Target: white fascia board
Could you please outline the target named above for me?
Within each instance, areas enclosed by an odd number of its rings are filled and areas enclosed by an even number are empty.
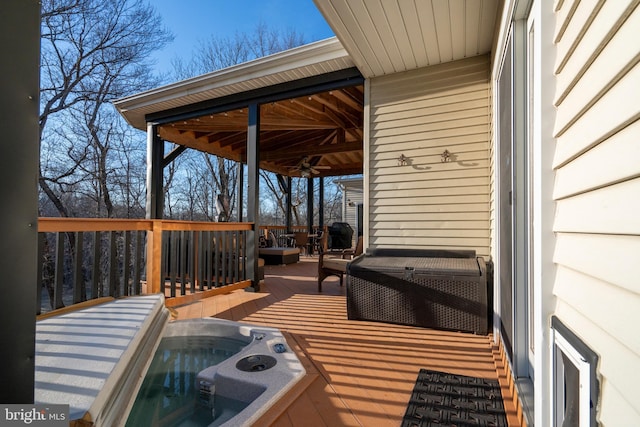
[[[362,188],[363,186],[363,178],[361,175],[360,177],[354,178],[348,178],[336,180],[335,183],[336,183],[345,187]]]

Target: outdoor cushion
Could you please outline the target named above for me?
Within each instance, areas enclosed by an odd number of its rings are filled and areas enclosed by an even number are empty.
[[[279,247],[270,247],[266,248],[259,248],[259,254],[278,255],[286,255],[299,254],[300,252],[299,248]]]
[[[323,259],[323,267],[328,269],[341,271],[346,273],[346,268],[348,263],[352,261],[351,259],[334,258],[328,257]]]
[[[294,263],[299,261],[299,257],[300,251],[298,248],[278,247],[271,247],[267,248],[259,248],[259,256],[265,260],[265,264],[269,265],[280,264],[289,264]]]

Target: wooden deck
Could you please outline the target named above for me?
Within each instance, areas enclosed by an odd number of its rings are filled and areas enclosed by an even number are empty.
[[[276,404],[256,425],[265,426],[400,426],[419,369],[424,368],[466,375],[496,379],[500,381],[510,427],[520,425],[507,375],[501,365],[498,347],[492,344],[490,337],[371,322],[347,320],[345,289],[340,287],[336,278],[329,278],[324,283],[322,295],[317,292],[317,258],[302,258],[300,263],[284,266],[266,266],[264,283],[260,292],[254,293],[238,290],[175,308],[177,318],[217,317],[280,328],[287,337],[289,344],[297,353],[307,371],[306,377]]]

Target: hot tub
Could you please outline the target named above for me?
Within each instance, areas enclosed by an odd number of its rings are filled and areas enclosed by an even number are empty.
[[[179,321],[168,324],[141,387],[126,424],[132,427],[151,425],[176,426],[240,426],[249,425],[260,417],[276,401],[304,375],[305,371],[279,330],[217,319],[209,318]]]
[[[162,294],[120,299],[39,321],[36,326],[36,355],[35,404],[69,404],[69,420],[82,420],[97,426],[138,425],[159,425],[155,421],[162,418],[162,425],[245,426],[250,425],[305,375],[305,370],[279,330],[270,328],[212,318],[169,322]],[[151,418],[142,420],[139,414],[151,412]]]

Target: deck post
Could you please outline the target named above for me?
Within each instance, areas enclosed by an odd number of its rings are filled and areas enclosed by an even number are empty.
[[[324,177],[319,177],[319,198],[318,205],[319,213],[318,226],[320,230],[323,229],[324,225]]]
[[[244,202],[244,164],[241,160],[237,164],[238,171],[237,182],[238,187],[237,188],[237,212],[238,210],[237,219],[238,222],[244,222],[244,214],[243,210]]]
[[[0,98],[1,133],[0,179],[3,183],[0,190],[0,196],[4,207],[0,219],[2,240],[0,263],[3,279],[0,285],[4,303],[0,312],[0,338],[3,344],[0,389],[0,401],[4,404],[30,404],[34,402],[35,332],[37,304],[38,202],[39,128],[38,124],[39,110],[40,7],[37,1],[5,0],[0,15],[0,55],[3,59]]]
[[[314,207],[314,178],[310,176],[307,180],[307,233],[312,235],[313,229]],[[312,245],[308,244],[307,247],[307,254],[312,254]]]
[[[292,232],[292,177],[287,175],[287,181],[286,206],[286,218],[285,220],[286,230],[287,234]]]
[[[247,187],[247,221],[254,223],[253,230],[247,232],[247,246],[246,250],[248,279],[252,281],[253,290],[259,290],[258,271],[259,226],[258,220],[259,216],[259,162],[260,158],[259,147],[260,119],[260,106],[256,103],[249,104],[248,115],[247,148],[247,166],[248,170]]]
[[[161,266],[162,260],[162,243],[163,223],[159,220],[152,221],[151,231],[147,231],[147,252],[146,275],[146,280],[147,286],[146,293],[159,293],[164,291],[162,288]]]
[[[156,123],[147,123],[147,186],[146,219],[161,219],[163,216],[163,199],[164,195],[163,186],[163,169],[164,147],[164,143],[159,137]]]
[[[164,206],[163,176],[164,142],[159,138],[157,124],[148,122],[147,125],[147,178],[146,219],[162,219]],[[146,264],[146,293],[157,293],[163,291],[161,284],[162,225],[161,221],[153,221],[151,231],[147,231],[146,251],[147,255]]]

